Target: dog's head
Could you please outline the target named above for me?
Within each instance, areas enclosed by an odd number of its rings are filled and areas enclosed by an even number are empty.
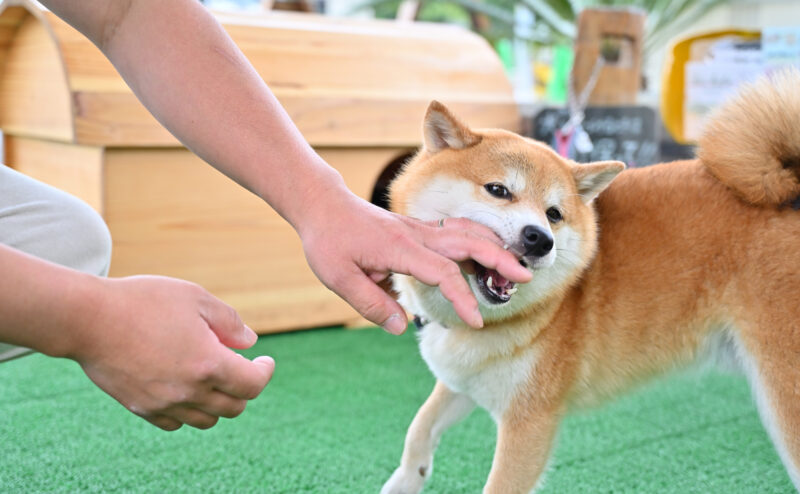
[[[503,130],[471,130],[457,119],[441,103],[433,102],[428,109],[424,122],[424,146],[404,168],[389,190],[393,211],[423,220],[437,220],[450,217],[464,217],[490,227],[533,274],[533,281],[516,286],[493,271],[477,264],[465,274],[478,299],[485,322],[499,321],[518,315],[562,293],[580,274],[592,259],[596,246],[596,224],[592,201],[625,167],[621,162],[602,162],[582,165],[566,160],[542,143]],[[456,324],[457,319],[450,305],[436,288],[405,278],[398,285],[402,296],[411,298],[425,315],[445,325]],[[403,293],[409,290],[415,291],[414,295]]]

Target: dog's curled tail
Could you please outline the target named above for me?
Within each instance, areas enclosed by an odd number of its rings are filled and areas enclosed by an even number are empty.
[[[800,69],[785,69],[760,79],[754,83],[745,85],[735,97],[721,107],[709,121],[699,142],[697,155],[713,175],[745,200],[756,205],[777,206],[790,203],[796,207],[800,207]]]

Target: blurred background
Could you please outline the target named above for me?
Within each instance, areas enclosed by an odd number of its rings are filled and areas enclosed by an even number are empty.
[[[642,84],[637,95],[637,103],[659,106],[665,60],[672,45],[693,36],[736,29],[752,31],[766,36],[763,63],[797,61],[800,15],[800,8],[794,0],[528,0],[518,2],[499,0],[416,1],[406,0],[312,0],[306,1],[264,0],[203,0],[210,9],[256,12],[266,9],[282,9],[315,12],[331,16],[409,20],[455,24],[474,31],[482,36],[495,48],[515,86],[515,92],[521,103],[565,104],[567,97],[567,79],[574,57],[574,45],[578,35],[577,22],[580,12],[586,9],[638,9],[644,16],[641,75]],[[782,48],[787,52],[776,56]]]
[[[407,424],[432,387],[434,379],[419,356],[413,332],[394,338],[371,326],[317,280],[307,265],[296,233],[271,208],[190,153],[145,110],[97,47],[32,0],[0,0],[0,150],[4,164],[81,198],[101,214],[113,236],[112,277],[151,273],[195,281],[235,308],[249,326],[263,335],[246,356],[273,355],[278,363],[274,380],[243,416],[207,431],[185,430],[166,435],[133,416],[91,384],[74,362],[35,355],[0,365],[0,492],[376,492],[397,464]],[[640,0],[636,1],[502,0],[413,1],[409,0],[208,0],[204,2],[268,84],[309,143],[359,196],[387,208],[386,186],[421,143],[421,122],[430,100],[439,99],[472,127],[500,127],[543,140],[563,155],[581,162],[618,158],[633,167],[692,156],[706,117],[744,82],[800,61],[800,3],[796,0]],[[610,405],[566,418],[543,492],[791,493],[791,483],[760,423],[743,378],[712,372],[698,382],[695,376],[671,376]],[[491,418],[478,411],[444,438],[430,492],[479,492],[491,464],[495,439]]]

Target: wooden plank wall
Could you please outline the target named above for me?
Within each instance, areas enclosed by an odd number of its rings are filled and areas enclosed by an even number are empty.
[[[2,70],[3,75],[0,88],[0,125],[6,133],[21,135],[31,135],[68,142],[74,139],[72,123],[71,97],[59,50],[44,25],[19,7],[7,8],[1,18],[0,38],[13,33],[13,37],[5,42],[5,49],[0,51],[3,61]]]
[[[6,164],[29,176],[53,185],[85,201],[100,214],[104,214],[103,166],[104,148],[68,144],[59,142],[8,135],[5,141]]]
[[[259,332],[293,329],[318,325],[348,322],[357,318],[357,314],[318,281],[306,263],[300,241],[291,227],[260,199],[246,191],[186,150],[185,149],[108,149],[105,154],[104,182],[105,186],[104,213],[114,240],[111,276],[124,276],[145,273],[157,273],[197,282],[236,308],[246,322]],[[384,165],[409,149],[321,149],[321,156],[341,171],[351,189],[367,200]]]
[[[272,13],[247,17],[226,15],[217,17],[279,99],[312,146],[411,146],[420,144],[419,121],[431,99],[440,99],[478,127],[490,126],[518,130],[519,120],[508,82],[498,59],[485,41],[466,31],[446,26],[398,26],[392,22],[341,20],[306,14]],[[44,15],[59,42],[74,98],[76,138],[82,144],[113,146],[176,146],[178,142],[156,122],[139,103],[100,51],[72,28],[50,13]]]

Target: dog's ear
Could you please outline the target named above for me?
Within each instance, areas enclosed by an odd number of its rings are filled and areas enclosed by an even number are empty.
[[[624,170],[625,164],[618,161],[605,161],[586,164],[573,164],[572,169],[578,192],[584,203],[589,203],[601,192],[605,189],[620,172]]]
[[[447,148],[456,149],[467,148],[480,142],[481,137],[473,132],[461,122],[442,104],[437,101],[432,101],[428,108],[425,116],[423,130],[424,146],[427,151],[435,153]]]

